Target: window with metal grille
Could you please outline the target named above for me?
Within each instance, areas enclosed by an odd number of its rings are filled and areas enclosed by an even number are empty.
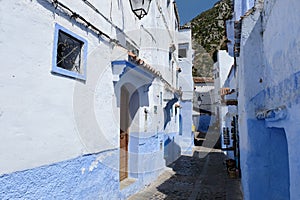
[[[59,31],[58,35],[57,54],[57,58],[56,62],[57,66],[67,70],[76,72],[81,73],[82,69],[80,68],[81,60],[81,51],[83,44],[83,42],[79,40],[60,30]]]
[[[54,57],[52,69],[52,72],[58,73],[67,76],[79,79],[86,80],[86,64],[87,44],[86,40],[71,32],[56,23],[55,34],[54,53]]]
[[[178,57],[181,58],[187,58],[187,52],[189,47],[188,43],[181,43],[183,44],[179,44],[178,47]]]

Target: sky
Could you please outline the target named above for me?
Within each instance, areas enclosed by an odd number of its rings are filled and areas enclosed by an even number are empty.
[[[180,21],[180,25],[184,25],[187,21],[188,22],[199,14],[206,10],[207,10],[212,7],[213,7],[214,4],[220,0],[176,0],[176,3],[179,11]]]

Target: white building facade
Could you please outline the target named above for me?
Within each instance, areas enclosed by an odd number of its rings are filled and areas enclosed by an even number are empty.
[[[214,126],[216,122],[215,107],[214,101],[215,93],[214,79],[209,77],[194,77],[194,93],[193,116],[193,123],[195,126],[195,130],[198,132],[207,132],[210,126]]]
[[[178,58],[178,42],[179,20],[176,4],[167,0],[152,1],[147,15],[140,19],[132,12],[130,1],[125,0],[115,1],[93,1],[47,0],[29,1],[18,2],[6,1],[1,3],[0,13],[0,47],[3,72],[0,76],[0,92],[6,98],[1,98],[0,119],[1,138],[0,199],[12,199],[16,198],[29,199],[123,199],[136,192],[155,179],[162,171],[167,163],[175,160],[181,153],[182,147],[178,143],[175,156],[171,157],[166,152],[168,135],[179,136],[179,114],[175,111],[176,103],[183,98],[176,69],[181,67]]]
[[[221,93],[225,90],[232,90],[230,89],[229,88],[228,81],[228,77],[234,64],[234,58],[230,56],[226,50],[219,50],[217,56],[217,61],[214,65],[214,76],[215,80],[214,84],[215,88],[214,92],[215,92],[214,96],[215,111],[217,118],[217,120],[219,123],[221,139],[222,148],[226,148],[232,144],[232,143],[226,145],[224,141],[224,127],[226,129],[225,130],[231,128],[228,126],[227,119],[230,111],[228,105],[227,105],[223,94]]]
[[[194,145],[194,136],[192,130],[192,121],[193,99],[193,90],[194,84],[193,86],[192,67],[193,54],[192,45],[192,32],[190,28],[184,28],[179,31],[177,36],[178,40],[178,48],[179,66],[180,68],[176,71],[179,73],[177,78],[178,82],[178,87],[182,92],[182,97],[180,101],[179,126],[179,136],[177,140],[182,148],[182,154],[192,154],[192,149]]]

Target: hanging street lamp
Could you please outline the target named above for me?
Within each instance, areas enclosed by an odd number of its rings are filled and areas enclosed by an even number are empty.
[[[152,0],[128,0],[130,1],[131,9],[134,13],[139,19],[143,18],[144,16],[148,14],[149,9],[151,1]]]
[[[199,109],[202,103],[202,100],[199,94],[197,101],[199,107]]]

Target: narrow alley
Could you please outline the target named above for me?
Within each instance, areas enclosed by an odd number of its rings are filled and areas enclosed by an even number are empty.
[[[170,164],[165,172],[159,176],[157,180],[138,193],[130,197],[129,200],[136,200],[149,199],[154,200],[163,199],[176,200],[174,199],[183,200],[187,199],[192,200],[204,200],[208,199],[215,200],[242,200],[243,196],[241,190],[240,180],[237,176],[233,177],[227,173],[226,162],[227,156],[219,149],[205,147],[201,146],[194,147],[192,155],[183,155],[177,159],[174,163]]]
[[[0,200],[31,199],[63,200],[67,199],[82,200],[251,200],[300,200],[299,182],[300,178],[300,133],[300,0],[154,0],[36,0],[10,1],[0,0],[0,56],[2,68],[0,75]]]

